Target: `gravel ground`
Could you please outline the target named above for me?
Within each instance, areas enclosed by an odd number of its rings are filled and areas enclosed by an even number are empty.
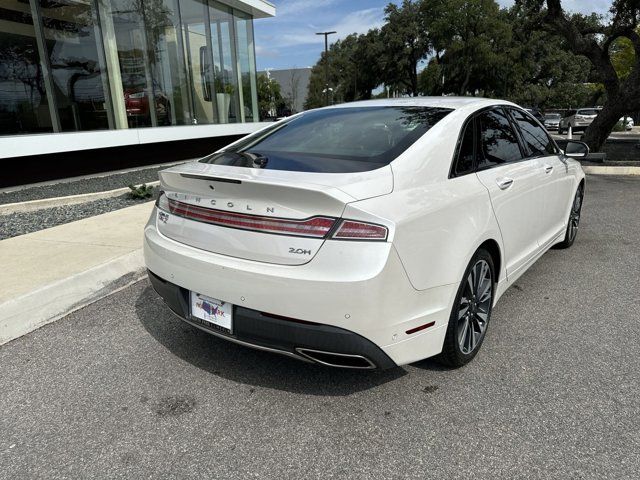
[[[135,205],[140,203],[144,200],[134,199],[127,194],[117,197],[97,200],[80,204],[43,209],[35,211],[0,215],[0,240],[26,234],[89,217]],[[154,188],[154,195],[150,200],[156,199],[158,190]]]
[[[0,192],[0,204],[20,202],[40,199],[106,191],[126,187],[130,184],[139,184],[158,180],[158,172],[169,167],[171,165],[164,165],[127,172],[97,177],[86,177],[79,179],[26,188],[21,190],[10,192]]]
[[[450,371],[429,360],[383,372],[332,370],[228,343],[180,322],[144,280],[0,348],[0,479],[123,478],[219,478],[472,479],[637,479],[640,468],[640,333],[637,310],[640,275],[639,223],[640,178],[588,177],[581,228],[573,248],[548,252],[508,290],[493,312],[487,336],[479,355],[466,367]]]

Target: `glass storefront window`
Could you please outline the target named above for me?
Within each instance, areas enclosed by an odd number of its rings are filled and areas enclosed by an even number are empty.
[[[258,121],[257,104],[256,69],[252,16],[234,9],[234,13],[236,28],[236,42],[238,54],[238,62],[241,78],[241,88],[240,92],[243,118],[242,121],[249,122]]]
[[[43,71],[38,50],[34,26],[29,4],[15,0],[0,0],[0,136],[19,133],[38,133],[53,132],[53,127],[48,104]]]
[[[245,122],[257,121],[256,73],[252,16],[214,0],[0,0],[0,134],[29,133]]]
[[[207,15],[206,3],[199,0],[179,0],[180,12],[182,22],[183,44],[187,67],[191,111],[194,124],[204,124],[215,123],[212,103],[211,86],[211,64],[209,57],[210,48],[208,44],[206,23]]]
[[[175,25],[180,25],[173,0],[110,0],[110,13],[116,39],[119,70],[128,126],[132,128],[147,126],[182,125],[191,123],[186,86],[185,69]]]
[[[108,81],[99,56],[99,38],[101,34],[97,21],[95,6],[91,0],[69,0],[62,2],[52,2],[48,0],[38,0],[48,59],[50,67],[55,99],[61,130],[66,131],[105,129],[109,128],[109,109],[105,93]]]
[[[215,100],[218,123],[233,123],[241,121],[239,102],[239,95],[236,54],[234,47],[233,28],[233,17],[231,13],[231,8],[215,2],[210,2],[209,12],[210,22],[211,48],[213,56],[213,67]]]

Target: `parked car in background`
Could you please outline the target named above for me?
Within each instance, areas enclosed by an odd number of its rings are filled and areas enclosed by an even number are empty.
[[[147,88],[145,76],[135,75],[130,75],[127,79],[127,85],[123,91],[128,122],[130,128],[135,128],[141,126],[152,126],[150,93],[153,93],[155,108],[155,112],[158,125],[171,125],[171,104],[167,95],[162,91],[157,83],[153,81],[153,91]]]
[[[549,130],[558,130],[560,121],[563,117],[558,113],[548,113],[544,115],[544,126]]]
[[[619,120],[620,124],[624,127],[624,129],[628,131],[632,129],[635,125],[634,122],[632,118],[627,116],[628,117],[623,117]]]
[[[540,123],[519,106],[505,101],[473,98],[429,97],[356,102],[303,112],[266,127],[204,158],[160,172],[161,192],[145,231],[144,254],[152,286],[182,320],[211,334],[238,344],[328,366],[360,369],[389,368],[437,355],[443,364],[458,367],[472,360],[483,343],[493,307],[503,293],[552,246],[570,247],[578,232],[585,177],[578,159],[589,153],[586,144],[569,140],[563,152]],[[523,348],[535,348],[536,339],[527,339]],[[517,329],[517,325],[503,322],[501,330]]]
[[[545,118],[541,111],[539,109],[535,108],[525,108],[525,110],[535,117],[541,124],[544,124]]]
[[[559,123],[558,131],[559,135],[565,133],[571,127],[572,131],[583,131],[590,125],[600,112],[600,109],[596,108],[581,108],[583,109],[569,110]]]

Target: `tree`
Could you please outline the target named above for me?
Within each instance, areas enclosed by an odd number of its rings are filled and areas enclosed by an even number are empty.
[[[382,83],[380,68],[378,60],[383,49],[380,39],[380,31],[372,28],[367,34],[352,34],[336,42],[330,46],[328,54],[329,68],[329,82],[331,103],[368,99],[372,98],[372,91]],[[312,69],[305,108],[315,108],[324,106],[324,52],[321,58]]]
[[[494,0],[421,0],[420,5],[420,12],[429,43],[434,53],[435,63],[440,66],[440,77],[444,76],[443,90],[463,95],[496,90],[507,77],[505,58],[507,52],[505,47],[511,45],[511,27]]]
[[[292,113],[297,113],[296,108],[298,97],[298,92],[300,85],[300,79],[301,81],[299,70],[294,66],[290,71],[289,80],[289,85],[288,85],[290,92],[288,100]]]
[[[414,96],[419,93],[418,82],[418,65],[431,51],[431,45],[428,35],[428,31],[424,22],[425,18],[422,9],[423,0],[403,0],[402,6],[389,3],[385,9],[387,23],[381,28],[381,41],[384,48],[379,59],[382,79],[386,85],[392,85],[404,92]]]
[[[592,67],[588,60],[569,51],[567,44],[563,37],[551,31],[540,28],[531,22],[526,10],[518,4],[502,12],[513,31],[511,43],[503,57],[503,70],[507,71],[506,80],[496,92],[495,96],[509,99],[520,104],[542,108],[568,108],[595,104],[603,92],[592,72]]]
[[[546,0],[546,12],[543,8],[544,0],[522,0],[522,3],[528,5],[538,16],[540,23],[564,38],[570,51],[587,58],[593,67],[606,92],[607,97],[602,110],[585,132],[583,139],[593,151],[599,151],[621,116],[640,109],[640,35],[637,30],[640,22],[640,0],[614,0],[608,18],[603,18],[576,14],[570,15],[565,12],[560,0]],[[630,71],[619,73],[616,69],[615,60],[616,48],[620,41],[625,38],[633,45],[634,57]]]
[[[264,74],[260,74],[257,78],[257,90],[259,114],[261,120],[276,117],[284,109],[285,105],[278,82]]]
[[[611,45],[610,52],[613,65],[619,78],[626,79],[630,74],[632,72],[636,56],[633,44],[629,38],[622,37],[615,40]],[[640,27],[635,31],[640,34]]]

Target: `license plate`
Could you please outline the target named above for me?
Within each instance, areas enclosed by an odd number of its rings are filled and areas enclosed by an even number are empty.
[[[233,305],[195,292],[190,292],[191,315],[191,319],[209,328],[230,334],[232,333],[233,311]]]

